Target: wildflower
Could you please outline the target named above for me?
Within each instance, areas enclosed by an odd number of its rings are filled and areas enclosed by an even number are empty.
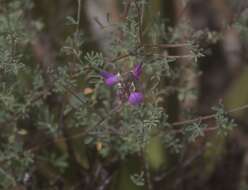
[[[109,86],[113,86],[113,85],[117,84],[117,90],[116,94],[118,99],[121,103],[127,102],[130,104],[135,106],[140,104],[143,102],[144,98],[143,94],[141,92],[137,92],[136,89],[136,85],[138,85],[139,84],[133,80],[139,80],[140,77],[142,72],[142,64],[136,64],[133,69],[129,72],[128,72],[121,77],[120,73],[116,74],[110,73],[106,71],[102,71],[100,74],[104,79],[105,80],[105,84]]]
[[[143,94],[139,92],[134,92],[130,93],[128,100],[129,103],[133,105],[138,105],[143,102],[144,98]]]
[[[104,71],[103,70],[100,74],[105,80],[105,84],[109,86],[112,86],[118,83],[119,82],[119,78],[118,74],[115,74]]]
[[[132,71],[133,76],[137,81],[139,79],[142,72],[142,65],[141,64],[137,64],[137,66],[136,64]]]

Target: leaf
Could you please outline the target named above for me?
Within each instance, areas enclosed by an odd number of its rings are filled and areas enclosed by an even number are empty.
[[[145,183],[143,182],[145,181],[144,178],[144,171],[140,171],[142,172],[139,174],[134,174],[130,176],[130,178],[135,185],[140,186],[144,186]]]
[[[66,18],[70,23],[68,24],[77,25],[78,23],[73,17],[69,16],[68,16]]]
[[[18,131],[18,134],[21,135],[27,135],[27,131],[24,129],[22,129]]]

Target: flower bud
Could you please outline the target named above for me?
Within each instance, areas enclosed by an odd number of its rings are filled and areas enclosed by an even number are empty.
[[[128,100],[128,102],[132,105],[138,105],[142,103],[144,99],[144,97],[142,93],[138,92],[132,92],[129,97]]]
[[[100,74],[104,79],[105,80],[105,84],[109,86],[112,86],[118,83],[119,81],[119,76],[116,74],[111,73],[104,71],[103,70]]]

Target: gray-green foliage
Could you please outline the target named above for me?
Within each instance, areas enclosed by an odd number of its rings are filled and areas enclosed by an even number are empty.
[[[216,112],[215,118],[217,123],[218,128],[219,126],[219,131],[217,131],[221,134],[227,135],[229,131],[233,129],[233,128],[237,126],[237,125],[234,121],[234,120],[229,118],[226,113],[222,104],[220,104],[220,105],[213,108]]]
[[[144,176],[144,172],[143,171],[139,174],[134,174],[130,176],[130,178],[133,182],[135,184],[138,186],[143,186],[145,182]]]
[[[178,153],[183,149],[183,139],[175,133],[173,126],[169,124],[166,106],[160,106],[161,100],[173,90],[179,93],[187,91],[182,85],[171,81],[179,80],[185,70],[184,66],[179,65],[175,67],[176,59],[165,56],[161,49],[141,46],[141,39],[154,43],[169,39],[168,43],[177,43],[180,39],[180,34],[174,27],[164,31],[165,23],[159,19],[153,20],[145,27],[144,36],[140,36],[139,26],[139,16],[133,4],[130,13],[125,21],[114,25],[120,31],[124,40],[120,43],[120,35],[113,34],[110,44],[109,55],[116,57],[120,55],[129,54],[128,58],[111,63],[110,58],[105,56],[102,52],[93,50],[88,52],[84,51],[87,41],[86,36],[77,30],[68,35],[62,43],[61,51],[56,52],[54,63],[45,69],[43,63],[37,64],[32,52],[32,42],[37,31],[32,25],[37,26],[38,22],[31,23],[31,27],[24,19],[25,4],[18,1],[12,1],[4,4],[3,12],[0,12],[0,90],[0,123],[1,131],[0,138],[1,142],[0,149],[0,187],[7,189],[22,181],[27,171],[35,167],[32,160],[44,161],[60,171],[58,175],[66,173],[69,168],[69,155],[63,152],[67,140],[78,140],[89,149],[95,148],[95,144],[99,145],[98,151],[103,158],[114,155],[119,159],[125,159],[127,156],[143,152],[153,136],[161,138],[166,148]],[[116,73],[123,73],[132,68],[135,63],[143,63],[143,75],[139,87],[146,97],[144,103],[137,107],[124,103],[119,108],[116,102],[116,88],[111,89],[106,87],[99,75],[99,71],[112,69]],[[192,123],[181,130],[187,140],[191,142],[204,134],[205,125],[198,123]],[[233,123],[224,116],[223,109],[217,109],[216,120],[221,129],[228,129]],[[32,144],[37,145],[41,149],[46,147],[46,143],[50,144],[50,140],[54,145],[53,149],[41,155],[37,154],[32,155]],[[192,62],[202,55],[193,44],[194,40],[187,42]],[[139,186],[144,184],[143,173],[131,176],[132,181]],[[78,18],[67,17],[67,21],[71,24],[64,27],[78,26],[79,22]],[[138,5],[149,5],[147,1],[138,1]],[[65,139],[64,127],[71,132]],[[56,152],[55,146],[60,150]],[[194,71],[198,72],[196,66]],[[47,184],[51,183],[49,178]]]
[[[28,111],[28,98],[27,100],[28,93],[22,80],[22,75],[25,71],[26,67],[24,61],[24,52],[29,42],[29,35],[24,24],[24,14],[20,7],[23,3],[16,1],[15,2],[7,4],[2,7],[3,11],[0,15],[0,58],[0,71],[1,73],[0,78],[1,82],[0,89],[0,115],[1,137],[1,149],[0,160],[1,164],[0,173],[0,187],[4,189],[9,188],[16,184],[18,181],[22,181],[22,178],[32,162],[32,155],[24,151],[21,139],[26,132],[25,130],[18,128],[18,123],[17,125],[18,118],[24,118]]]

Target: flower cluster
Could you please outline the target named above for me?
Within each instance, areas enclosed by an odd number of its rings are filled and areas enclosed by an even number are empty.
[[[102,71],[100,74],[104,79],[106,85],[111,87],[115,85],[119,86],[118,87],[117,96],[121,101],[121,102],[125,102],[127,101],[132,105],[138,105],[142,103],[144,99],[144,97],[142,93],[138,91],[136,91],[134,83],[136,83],[140,78],[142,71],[142,65],[140,64],[136,64],[133,69],[122,77],[119,73],[115,74],[106,71]]]

